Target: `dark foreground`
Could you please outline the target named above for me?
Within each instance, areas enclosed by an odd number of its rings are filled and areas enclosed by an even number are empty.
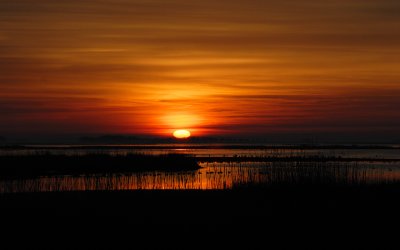
[[[21,178],[33,178],[41,176],[68,175],[96,174],[115,173],[130,173],[150,171],[187,171],[200,169],[200,167],[196,160],[189,155],[177,154],[154,155],[136,154],[116,155],[104,154],[100,153],[96,154],[85,154],[81,155],[77,154],[68,155],[62,154],[52,154],[46,153],[29,154],[25,155],[0,155],[0,179]]]
[[[305,247],[308,249],[398,249],[398,244],[400,209],[400,184],[388,184],[386,185],[351,186],[307,185],[295,186],[285,185],[266,188],[249,188],[226,191],[152,191],[84,192],[19,194],[0,195],[1,227],[6,231],[2,235],[2,245],[8,244],[11,238],[17,236],[19,240],[11,241],[11,246],[28,248],[55,249],[300,249]]]

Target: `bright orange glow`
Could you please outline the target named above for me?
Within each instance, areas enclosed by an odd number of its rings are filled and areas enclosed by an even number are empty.
[[[186,113],[181,113],[183,112],[176,114],[170,114],[163,117],[161,122],[166,126],[172,128],[181,128],[198,126],[200,122],[200,118],[197,116],[192,114]]]
[[[0,137],[47,135],[125,134],[170,137],[175,130],[185,128],[198,137],[212,136],[267,136],[278,133],[297,134],[347,134],[358,133],[376,135],[378,131],[387,135],[389,139],[400,138],[400,70],[400,32],[392,32],[399,29],[400,15],[393,15],[391,10],[398,10],[398,1],[390,0],[330,0],[325,4],[310,0],[298,1],[222,1],[205,0],[186,4],[181,0],[132,0],[113,5],[111,0],[67,1],[40,0],[40,8],[29,1],[2,0],[8,6],[0,9]]]
[[[187,130],[177,130],[173,132],[173,136],[176,138],[181,139],[189,138],[191,135],[191,133]]]

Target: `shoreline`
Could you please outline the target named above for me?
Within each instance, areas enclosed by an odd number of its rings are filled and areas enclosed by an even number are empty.
[[[50,145],[46,144],[28,144],[24,145],[20,144],[12,145],[0,145],[0,150],[77,150],[88,149],[99,150],[106,149],[104,150],[113,149],[174,149],[178,148],[193,149],[267,149],[284,149],[293,150],[300,149],[298,150],[319,149],[355,149],[353,150],[362,149],[377,149],[400,150],[400,144],[350,144],[352,145],[344,144],[318,144],[314,145],[302,144],[241,144],[219,143],[202,144],[190,143],[162,143],[160,144],[98,144],[69,144],[71,145],[59,144]]]

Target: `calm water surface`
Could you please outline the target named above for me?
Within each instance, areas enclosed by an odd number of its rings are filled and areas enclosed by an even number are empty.
[[[290,183],[294,184],[308,182],[341,184],[389,183],[400,181],[400,163],[394,163],[292,163],[263,163],[246,162],[242,163],[201,163],[202,168],[196,171],[182,172],[147,172],[131,174],[98,175],[82,176],[65,176],[45,177],[30,179],[0,180],[0,193],[35,192],[70,191],[109,190],[167,189],[230,189],[240,185],[253,184],[259,184]]]
[[[156,154],[181,153],[201,157],[208,156],[212,157],[221,156],[229,157],[242,156],[267,156],[278,157],[301,156],[328,156],[376,159],[372,162],[332,163],[305,162],[301,163],[291,162],[276,162],[272,163],[258,162],[226,163],[199,163],[203,167],[198,171],[180,172],[146,172],[130,174],[125,174],[78,176],[58,176],[24,179],[0,180],[0,193],[29,192],[71,191],[84,190],[126,190],[149,189],[229,189],[242,185],[264,183],[262,184],[317,182],[340,184],[387,183],[400,181],[400,162],[386,163],[379,162],[380,159],[400,159],[400,146],[393,149],[254,149],[192,148],[179,145],[171,145],[165,148],[151,148],[155,145],[149,145],[150,148],[129,148],[117,149],[112,147],[99,149],[81,148],[75,149],[64,146],[59,148],[51,146],[43,151],[37,148],[0,151],[0,154],[14,154],[18,155],[35,154],[39,152],[49,152],[57,154],[77,154],[98,153],[121,154],[133,153]]]

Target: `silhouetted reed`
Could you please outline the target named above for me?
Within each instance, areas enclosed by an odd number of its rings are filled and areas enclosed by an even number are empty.
[[[316,188],[324,186],[362,186],[374,184],[385,184],[398,183],[400,179],[400,170],[398,164],[374,164],[329,162],[331,163],[311,162],[307,163],[303,162],[252,162],[238,163],[226,162],[224,163],[201,163],[201,169],[194,171],[153,171],[129,173],[123,173],[71,176],[51,176],[36,178],[18,178],[0,180],[0,193],[38,192],[59,191],[126,190],[136,190],[147,189],[151,190],[170,189],[180,190],[195,189],[236,189],[267,188],[281,186],[290,186],[294,187],[311,185]]]
[[[388,167],[377,167],[379,168],[370,167],[359,162],[273,162],[266,165],[265,171],[261,172],[256,175],[248,173],[249,178],[243,179],[236,179],[233,183],[232,188],[250,188],[254,187],[263,188],[280,185],[289,186],[299,186],[310,185],[314,187],[323,186],[346,186],[397,183],[400,181],[400,170],[393,171]]]
[[[384,162],[399,162],[400,159],[389,159],[381,158],[383,159],[373,158],[366,158],[346,157],[336,156],[314,155],[291,155],[289,151],[284,153],[286,154],[281,156],[273,155],[236,156],[230,157],[223,156],[201,157],[197,157],[197,160],[201,162],[373,162],[377,161]]]

